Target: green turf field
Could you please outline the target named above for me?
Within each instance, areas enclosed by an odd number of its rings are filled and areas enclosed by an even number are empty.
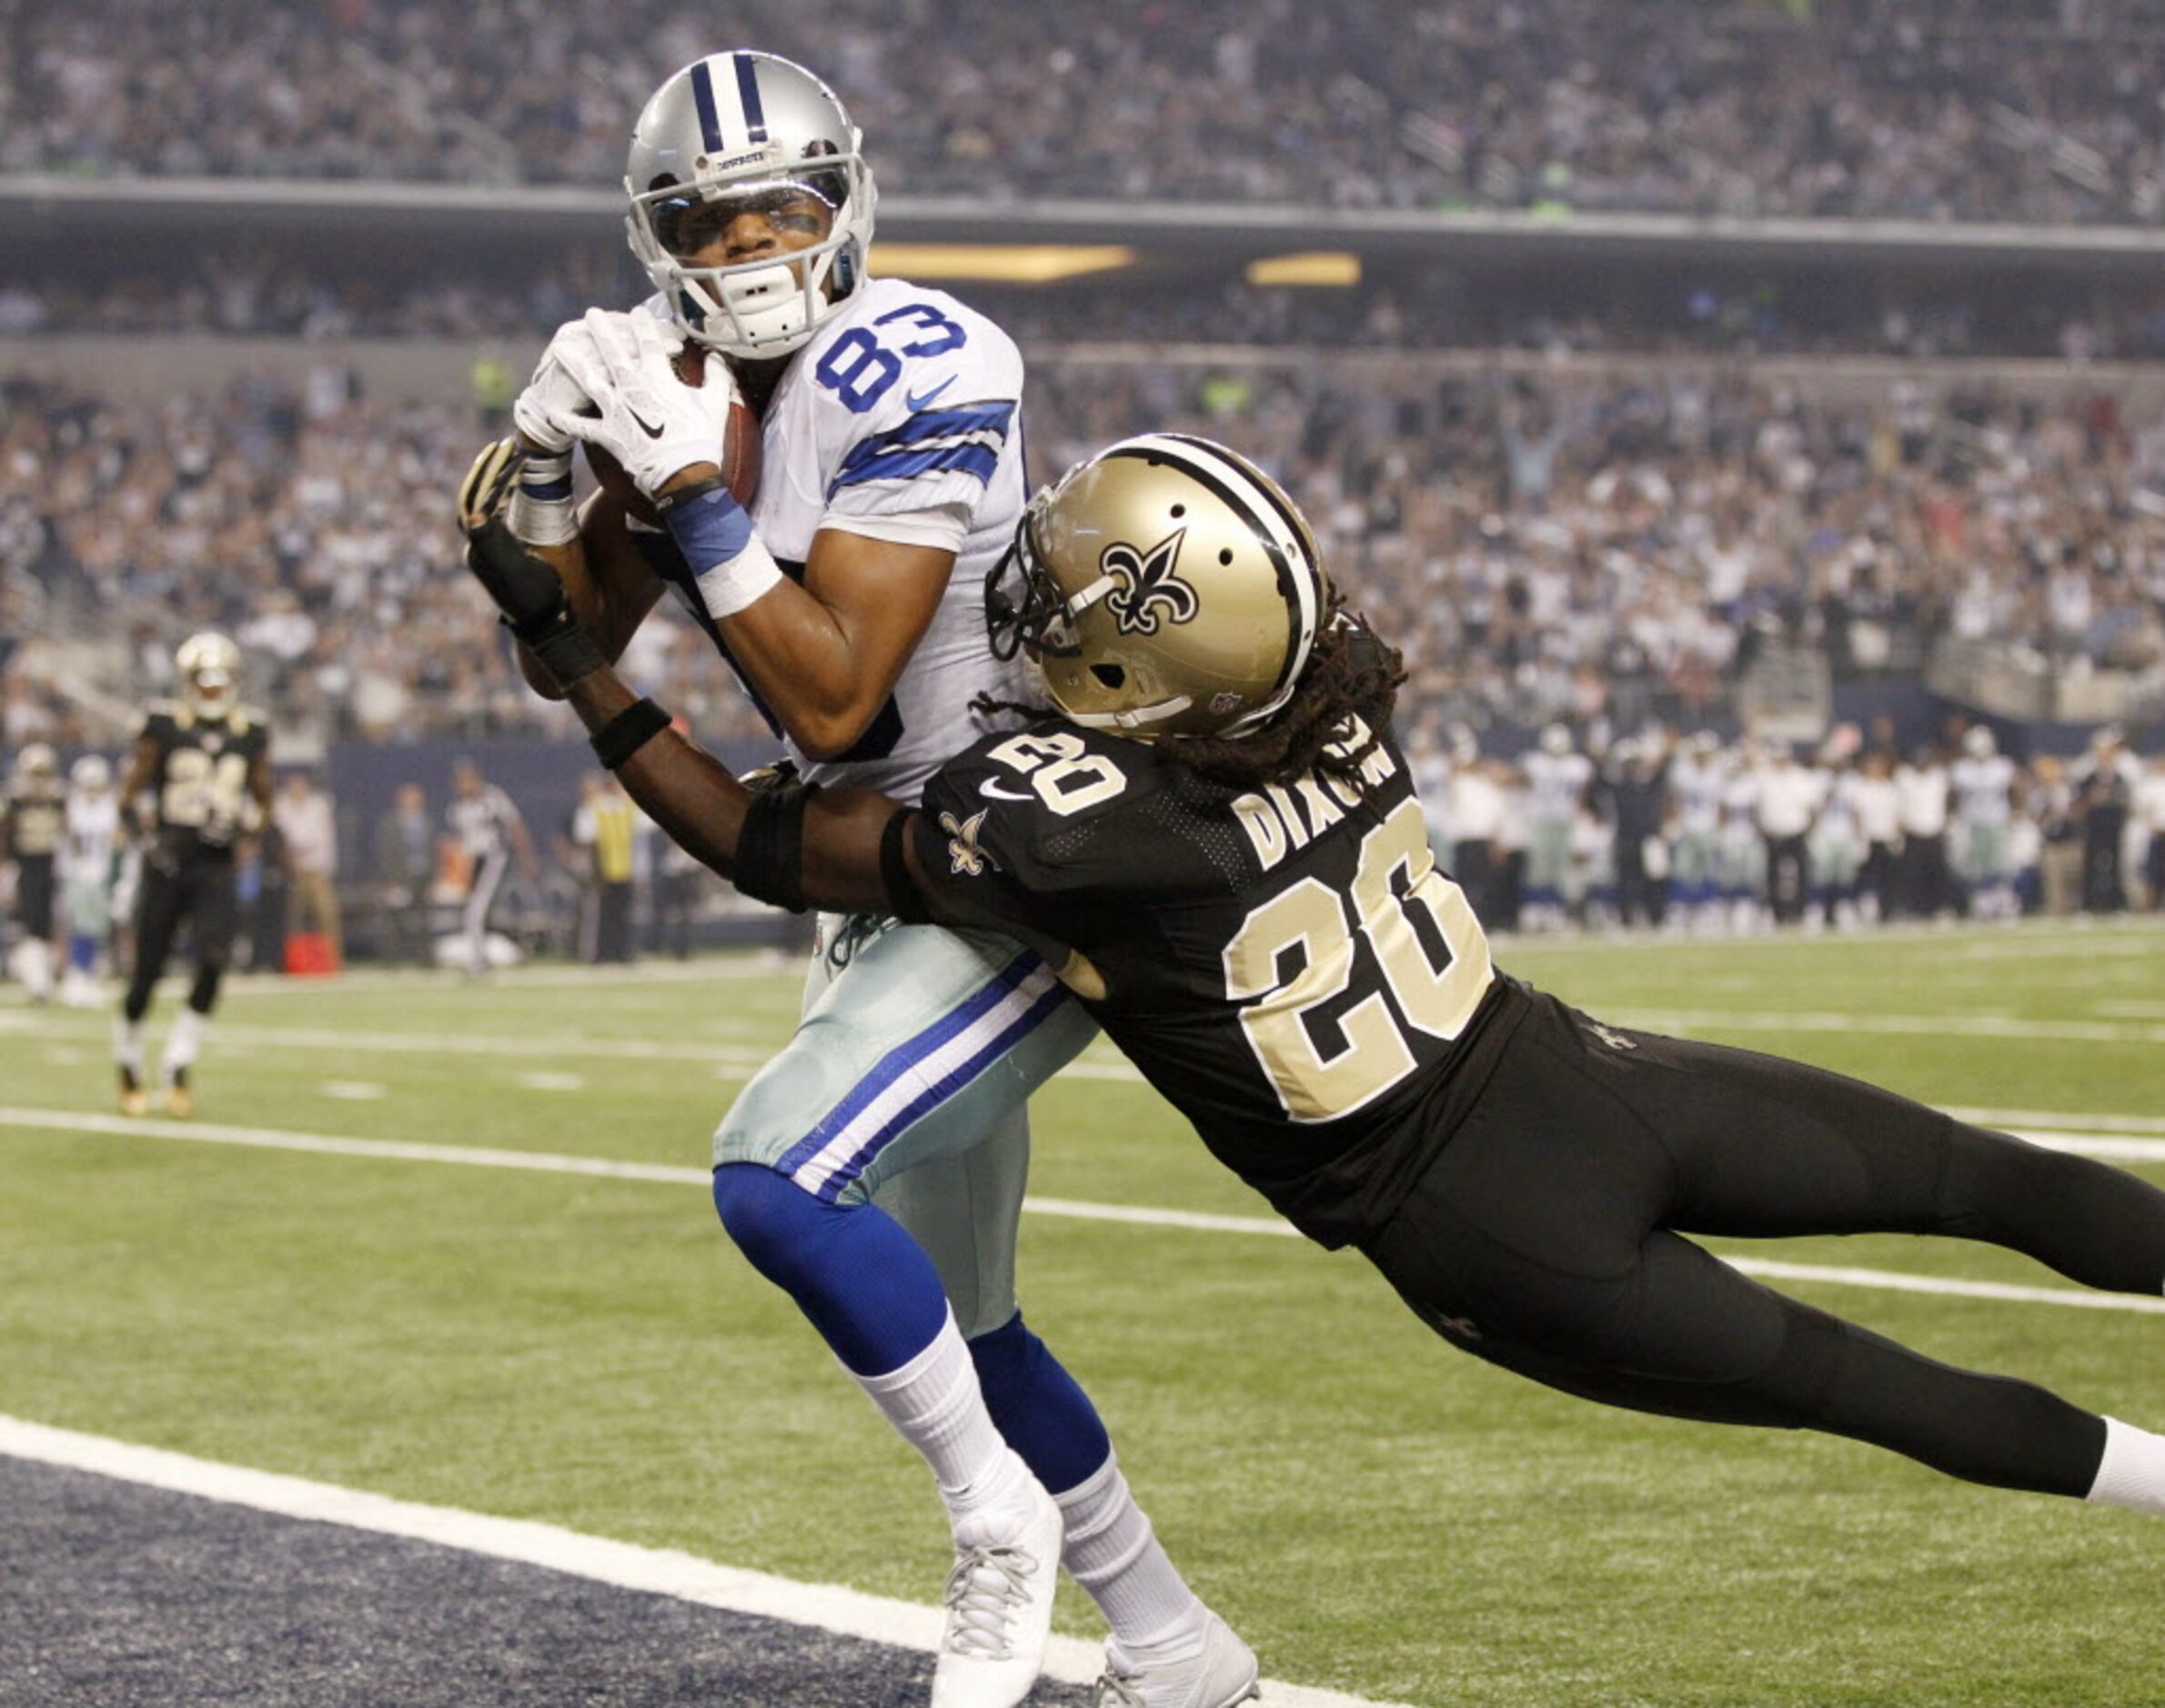
[[[1357,1258],[1261,1234],[1033,1215],[1023,1229],[1024,1304],[1107,1414],[1132,1479],[1177,1558],[1279,1677],[1410,1704],[2126,1704],[2165,1702],[2165,1523],[1971,1487],[1846,1442],[1642,1419],[1562,1398],[1454,1353],[1423,1330]],[[205,1142],[37,1126],[41,1112],[110,1114],[106,1015],[25,1010],[9,990],[0,1020],[0,1412],[216,1459],[668,1547],[789,1576],[931,1602],[947,1564],[930,1484],[783,1300],[736,1259],[697,1184]],[[382,976],[233,988],[196,1079],[204,1126],[703,1167],[712,1122],[793,1015],[795,974],[745,959],[601,980],[545,970],[479,986]],[[2165,1157],[2165,932],[2131,925],[1712,944],[1503,946],[1498,962],[1607,1018],[1790,1053],[2026,1129],[2113,1136]],[[2040,1379],[2080,1403],[2165,1428],[2165,1317],[1805,1281],[1782,1284],[1945,1359]],[[1035,1193],[1089,1203],[1254,1216],[1264,1210],[1109,1053],[1097,1049],[1039,1100]],[[2036,1287],[2064,1284],[2024,1260],[1985,1248],[1876,1238],[1755,1248],[1786,1261]],[[1095,1610],[1068,1589],[1062,1628],[1093,1635]],[[179,1000],[168,980],[152,1038]]]

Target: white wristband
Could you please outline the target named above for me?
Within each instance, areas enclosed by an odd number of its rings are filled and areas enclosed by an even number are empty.
[[[530,453],[507,508],[507,522],[514,537],[529,546],[556,547],[569,544],[578,535],[576,507],[571,492],[571,457],[569,450],[561,454]],[[529,488],[539,488],[558,496],[540,497]]]
[[[694,575],[708,614],[717,621],[744,610],[784,578],[781,572],[763,542],[755,535],[737,555]]]

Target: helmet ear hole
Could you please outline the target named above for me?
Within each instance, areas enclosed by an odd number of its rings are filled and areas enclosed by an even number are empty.
[[[1091,673],[1106,689],[1117,691],[1125,685],[1126,674],[1124,668],[1118,664],[1098,663],[1090,667]]]

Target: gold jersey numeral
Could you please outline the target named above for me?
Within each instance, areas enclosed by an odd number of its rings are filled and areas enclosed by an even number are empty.
[[[1243,1004],[1240,1020],[1253,1052],[1294,1121],[1317,1122],[1350,1114],[1411,1074],[1418,1061],[1407,1026],[1439,1040],[1456,1039],[1469,1022],[1494,977],[1486,939],[1461,890],[1435,868],[1418,801],[1408,798],[1364,836],[1353,884],[1344,895],[1313,877],[1304,877],[1249,913],[1223,955],[1227,1000]],[[1326,1058],[1309,1022],[1347,993],[1357,967],[1355,930],[1368,939],[1381,982],[1333,1017],[1344,1042]],[[1427,921],[1433,941],[1425,941],[1420,920]]]

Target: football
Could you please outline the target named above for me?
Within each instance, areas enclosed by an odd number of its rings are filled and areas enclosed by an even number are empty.
[[[688,387],[707,390],[710,365],[719,366],[728,401],[717,395],[720,441],[716,457],[731,492],[740,504],[750,505],[757,489],[760,472],[761,447],[760,425],[720,357],[710,357],[703,347],[688,342],[673,361],[677,375]],[[608,450],[591,444],[582,445],[587,463],[599,487],[622,506],[627,514],[658,528],[662,522],[651,501],[639,492],[619,461]]]

